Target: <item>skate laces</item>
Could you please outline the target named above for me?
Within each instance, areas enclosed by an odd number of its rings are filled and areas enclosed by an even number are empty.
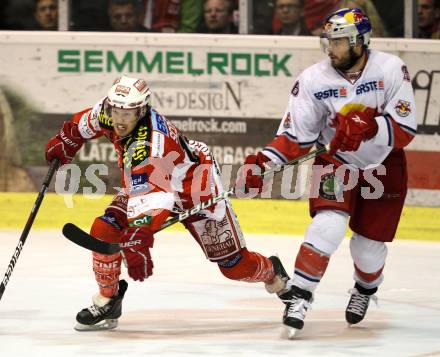
[[[347,308],[347,311],[362,316],[364,315],[367,308],[368,308],[370,298],[372,300],[373,300],[376,305],[378,305],[378,300],[376,295],[366,295],[359,293],[359,292],[356,288],[352,288],[347,292],[352,295],[351,296],[349,304]]]
[[[296,297],[293,297],[291,300],[285,301],[291,304],[290,305],[287,310],[287,315],[290,317],[294,317],[299,318],[304,321],[305,315],[308,309],[311,309],[311,303],[304,299]]]
[[[105,313],[106,313],[109,308],[109,305],[106,305],[102,307],[100,307],[96,305],[91,305],[88,309],[93,316],[96,317],[97,317]]]

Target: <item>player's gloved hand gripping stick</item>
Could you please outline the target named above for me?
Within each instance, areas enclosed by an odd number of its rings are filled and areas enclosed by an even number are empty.
[[[68,223],[64,225],[62,232],[65,237],[76,244],[90,250],[103,254],[114,254],[122,249],[119,243],[108,243],[97,239],[90,235],[71,223]],[[236,187],[234,187],[206,201],[201,202],[192,208],[185,211],[169,219],[162,225],[158,231],[162,230],[178,222],[180,222],[194,215],[220,201],[234,195],[236,191]],[[292,165],[297,165],[314,158],[328,151],[328,147],[322,146],[304,155],[290,161],[282,165],[266,171],[261,175],[264,176],[280,172]]]

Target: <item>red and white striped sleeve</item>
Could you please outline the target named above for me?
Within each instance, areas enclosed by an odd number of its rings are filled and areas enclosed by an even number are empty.
[[[80,134],[84,139],[88,140],[100,137],[104,134],[102,130],[101,126],[99,122],[99,116],[104,114],[102,109],[104,104],[104,99],[95,104],[92,108],[88,108],[78,113],[74,114],[72,121],[78,125],[78,129]]]

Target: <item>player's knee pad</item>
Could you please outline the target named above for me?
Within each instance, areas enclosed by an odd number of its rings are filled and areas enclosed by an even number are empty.
[[[93,223],[90,232],[90,234],[94,237],[104,241],[112,243],[119,242],[123,227],[119,224],[116,216],[112,212],[108,212],[103,215],[96,218]]]
[[[267,258],[255,252],[249,252],[246,248],[242,248],[239,252],[217,263],[222,274],[226,277],[232,280],[237,280],[251,282],[264,282],[273,279],[275,275],[271,261]]]
[[[330,255],[334,253],[344,238],[346,230],[348,218],[348,214],[342,211],[334,210],[320,210],[315,215],[305,234],[305,243],[308,243],[320,251],[328,255]]]
[[[350,241],[350,251],[354,264],[355,272],[354,277],[356,281],[366,288],[376,287],[383,281],[383,277],[382,273],[387,255],[387,247],[384,242],[382,242],[371,240],[356,233],[354,233]]]

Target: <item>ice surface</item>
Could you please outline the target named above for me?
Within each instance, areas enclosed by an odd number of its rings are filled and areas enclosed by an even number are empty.
[[[55,231],[31,231],[0,304],[0,356],[166,356],[205,355],[240,356],[428,356],[440,355],[440,243],[429,243],[398,240],[389,245],[389,253],[385,271],[385,281],[378,292],[379,306],[371,305],[365,320],[355,327],[348,328],[344,318],[345,307],[348,301],[347,290],[353,286],[351,260],[347,239],[332,258],[327,272],[316,293],[313,309],[309,312],[304,329],[298,333],[293,341],[288,340],[281,323],[283,306],[279,300],[265,291],[263,285],[231,281],[223,277],[216,266],[205,259],[201,250],[187,233],[164,232],[157,236],[153,251],[154,275],[143,283],[133,282],[123,273],[129,284],[118,329],[112,331],[78,332],[73,329],[76,312],[90,304],[96,287],[91,269],[91,256],[89,252],[72,244]],[[247,241],[248,248],[267,255],[278,253],[290,275],[301,238],[297,237],[248,235]],[[20,231],[1,231],[0,236],[0,272],[2,279],[18,240]]]

